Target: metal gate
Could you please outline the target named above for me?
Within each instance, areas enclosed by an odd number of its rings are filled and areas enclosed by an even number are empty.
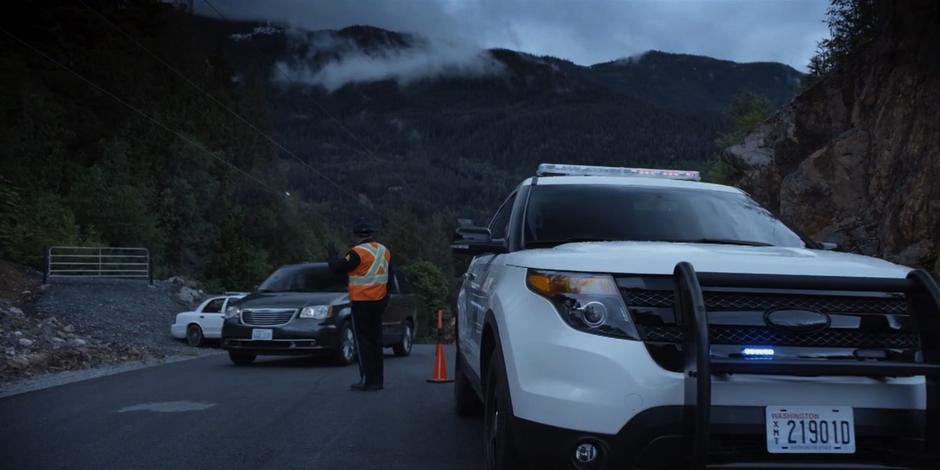
[[[150,253],[148,249],[143,248],[84,247],[68,246],[56,246],[47,248],[46,259],[46,268],[44,272],[44,283],[53,278],[71,278],[82,277],[147,279],[149,283],[153,284]]]

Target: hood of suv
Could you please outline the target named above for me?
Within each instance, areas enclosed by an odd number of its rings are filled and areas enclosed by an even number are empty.
[[[347,294],[344,292],[331,293],[327,292],[279,292],[275,293],[254,293],[240,300],[236,305],[242,308],[300,308],[312,305],[329,305],[341,302],[346,298]]]
[[[696,271],[703,272],[833,276],[904,278],[912,269],[872,257],[831,251],[798,248],[776,247],[761,247],[730,245],[658,242],[585,242],[564,244],[553,248],[526,250],[510,254],[506,263],[522,267],[552,270],[633,274],[671,275],[677,263],[684,261],[690,262]]]

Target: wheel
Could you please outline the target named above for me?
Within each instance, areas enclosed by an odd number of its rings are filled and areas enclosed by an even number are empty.
[[[345,322],[342,326],[340,332],[341,343],[339,348],[335,353],[334,357],[337,363],[345,366],[353,363],[356,359],[357,352],[356,349],[356,342],[353,330],[349,322]]]
[[[255,354],[235,352],[233,351],[229,351],[229,356],[231,361],[235,364],[241,366],[251,364],[256,358]]]
[[[193,347],[197,347],[201,346],[204,342],[204,336],[202,330],[200,326],[195,324],[191,324],[187,327],[186,336],[186,340],[189,345]]]
[[[393,345],[392,347],[396,356],[408,356],[411,352],[413,344],[413,328],[410,321],[406,320],[402,329],[402,337],[400,342]]]
[[[459,416],[470,417],[480,416],[483,411],[483,405],[476,392],[471,385],[463,366],[460,354],[458,338],[458,346],[454,371],[454,395],[456,412]]]
[[[484,470],[512,470],[526,468],[520,457],[512,439],[511,426],[513,418],[504,362],[499,349],[493,352],[487,374],[485,399],[484,404]]]

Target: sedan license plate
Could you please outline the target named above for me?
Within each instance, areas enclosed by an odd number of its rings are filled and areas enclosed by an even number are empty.
[[[767,406],[766,411],[766,427],[767,449],[769,453],[837,454],[855,454],[855,434],[853,409],[849,407],[829,406]]]
[[[273,329],[252,329],[252,335],[251,340],[272,340],[273,336]]]

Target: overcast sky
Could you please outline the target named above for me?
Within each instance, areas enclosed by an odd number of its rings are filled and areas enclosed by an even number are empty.
[[[631,56],[651,49],[703,55],[742,62],[768,61],[783,62],[803,72],[819,40],[827,35],[824,18],[828,0],[665,0],[651,1],[603,0],[210,0],[227,18],[266,19],[312,30],[336,29],[355,24],[363,24],[467,43],[487,48],[499,47],[564,58],[585,65]],[[213,15],[203,0],[194,0],[196,13]]]

